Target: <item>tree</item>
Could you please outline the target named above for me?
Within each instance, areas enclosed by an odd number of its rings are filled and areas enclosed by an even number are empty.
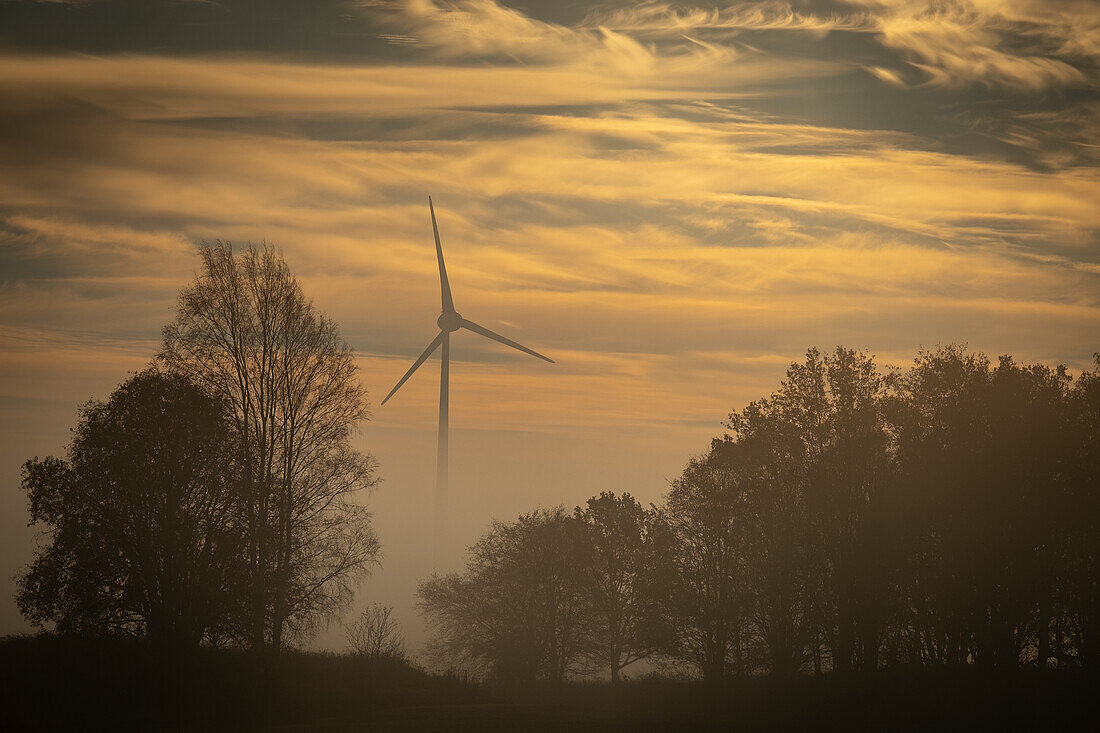
[[[1071,483],[1074,469],[1070,379],[1064,368],[1022,367],[1006,356],[994,368],[983,354],[967,354],[961,346],[948,346],[933,352],[920,352],[906,378],[893,417],[902,482],[916,530],[909,540],[916,553],[912,564],[910,596],[921,655],[934,663],[1012,667],[1031,654],[1042,665],[1050,657],[1052,636],[1062,633],[1054,617],[1058,581],[1073,586],[1073,573],[1067,574],[1063,559],[1076,516],[1088,503],[1075,507]]]
[[[792,428],[801,446],[799,460],[804,478],[804,498],[813,556],[817,562],[811,573],[819,581],[812,594],[811,609],[828,642],[835,668],[842,671],[874,669],[878,664],[880,637],[886,625],[889,605],[891,564],[887,528],[892,470],[883,404],[887,394],[887,381],[867,354],[840,347],[823,358],[816,348],[808,351],[804,362],[792,364],[782,385],[772,399],[784,422]]]
[[[742,477],[733,465],[709,454],[691,461],[679,479],[674,482],[654,524],[656,559],[654,564],[655,590],[661,602],[667,626],[675,631],[663,653],[668,657],[695,665],[707,681],[717,681],[731,673],[741,675],[749,673],[744,644],[748,609],[748,599],[743,550],[744,539]]]
[[[744,500],[744,553],[747,581],[751,596],[751,613],[753,624],[765,648],[771,673],[782,678],[796,674],[806,657],[814,622],[812,591],[815,587],[811,523],[806,508],[806,465],[800,436],[784,417],[775,400],[766,398],[751,403],[739,413],[731,413],[727,425],[734,433],[712,443],[714,458],[734,467],[743,476],[742,489]]]
[[[921,351],[907,374],[891,414],[898,447],[899,478],[910,523],[905,539],[909,552],[906,575],[915,657],[937,664],[964,665],[974,652],[971,636],[975,621],[970,607],[977,602],[974,550],[985,555],[988,536],[984,511],[995,497],[984,496],[982,455],[989,429],[987,410],[983,407],[989,364],[985,356],[966,354],[961,347],[949,346],[934,353]]]
[[[37,626],[52,622],[60,632],[122,633],[146,636],[158,643],[193,646],[224,623],[228,609],[223,605],[236,569],[240,538],[234,522],[232,488],[238,468],[230,451],[232,428],[223,402],[184,377],[150,368],[126,380],[105,403],[92,401],[83,406],[66,459],[32,459],[23,466],[23,485],[29,496],[31,523],[45,523],[50,541],[38,551],[31,567],[19,580],[18,603],[24,615]]]
[[[375,603],[366,609],[350,624],[345,627],[345,635],[348,651],[353,654],[375,659],[386,659],[405,661],[407,657],[405,642],[393,614],[393,608]]]
[[[1077,381],[1070,395],[1071,432],[1070,453],[1072,457],[1066,472],[1070,481],[1069,511],[1063,514],[1067,536],[1065,561],[1062,566],[1062,582],[1056,594],[1065,622],[1062,632],[1065,644],[1075,652],[1079,663],[1093,669],[1100,668],[1100,483],[1097,479],[1100,474],[1100,353],[1096,353],[1092,371],[1085,371]]]
[[[287,635],[304,636],[351,600],[353,579],[378,560],[379,546],[364,507],[352,501],[355,494],[377,485],[375,460],[350,448],[350,438],[357,425],[368,417],[366,394],[357,381],[353,355],[332,321],[321,315],[305,297],[280,254],[270,247],[246,247],[236,255],[228,243],[201,247],[202,267],[194,283],[180,294],[175,321],[164,329],[164,345],[159,357],[170,368],[197,380],[229,403],[242,473],[236,506],[246,539],[248,592],[241,635],[254,649],[270,642],[278,650]]]
[[[464,574],[434,575],[418,587],[419,605],[435,635],[434,654],[452,665],[480,667],[488,676],[501,682],[530,683],[540,680],[557,684],[579,666],[589,645],[591,622],[577,562],[583,550],[578,524],[561,507],[533,511],[510,524],[494,521],[489,531],[472,546]]]
[[[650,655],[659,641],[660,632],[655,623],[656,605],[647,583],[652,557],[650,538],[651,515],[628,492],[618,496],[611,492],[602,492],[599,496],[590,498],[584,508],[576,507],[574,517],[582,529],[584,542],[583,554],[580,559],[584,589],[592,609],[594,625],[591,647],[607,666],[612,683],[619,681],[621,669]]]
[[[988,668],[1100,664],[1100,491],[1100,359],[1074,383],[1064,366],[1022,365],[1005,355],[995,362],[955,345],[919,354],[908,372],[880,371],[868,354],[842,348],[823,356],[814,348],[790,367],[778,390],[729,416],[730,434],[713,441],[708,452],[690,461],[661,506],[648,513],[628,495],[601,494],[575,510],[570,522],[559,510],[535,512],[510,525],[498,524],[473,548],[466,574],[434,578],[420,587],[421,602],[451,659],[479,660],[502,679],[558,679],[586,658],[598,658],[612,673],[655,648],[659,658],[694,666],[708,682],[764,670],[785,678],[803,669],[857,673],[890,664],[971,665]]]

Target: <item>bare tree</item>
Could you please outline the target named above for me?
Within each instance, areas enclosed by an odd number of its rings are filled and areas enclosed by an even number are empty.
[[[248,595],[244,601],[246,626],[241,633],[253,648],[269,643],[280,649],[286,635],[304,636],[351,600],[352,581],[378,559],[379,547],[365,508],[352,500],[356,492],[373,488],[377,482],[375,460],[350,448],[351,433],[368,415],[366,393],[356,378],[357,370],[350,347],[339,337],[335,324],[318,312],[304,296],[281,255],[272,248],[248,246],[235,255],[230,244],[219,242],[201,247],[202,267],[195,281],[180,294],[176,320],[165,328],[161,361],[211,387],[231,403],[243,471],[238,506],[247,539]]]
[[[382,658],[404,661],[407,657],[405,640],[393,615],[393,607],[375,603],[366,609],[350,624],[345,627],[345,635],[348,653],[377,659]]]

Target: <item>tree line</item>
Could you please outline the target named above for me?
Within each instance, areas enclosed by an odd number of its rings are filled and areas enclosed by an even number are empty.
[[[715,679],[762,674],[865,673],[884,666],[1097,667],[1100,657],[1100,362],[1074,379],[1065,368],[1020,364],[1005,355],[996,362],[955,345],[919,353],[909,370],[882,370],[868,354],[841,347],[824,356],[814,348],[790,367],[777,391],[728,416],[728,432],[687,465],[660,503],[646,508],[627,493],[603,493],[571,511],[542,507],[511,522],[496,522],[471,548],[464,572],[433,576],[419,586],[419,602],[433,632],[433,652],[444,664],[515,684],[601,673],[616,681],[624,668],[638,660]]]
[[[138,635],[172,646],[207,644],[280,649],[288,639],[302,639],[349,603],[356,579],[378,561],[380,549],[366,510],[354,497],[378,484],[375,460],[350,447],[355,427],[368,417],[366,391],[359,385],[353,354],[332,323],[309,302],[280,254],[274,248],[249,246],[237,252],[227,243],[201,246],[201,267],[193,283],[180,293],[175,320],[163,330],[163,346],[151,366],[127,379],[107,400],[84,404],[65,458],[30,459],[23,467],[23,484],[30,502],[31,523],[44,527],[44,538],[30,567],[18,579],[17,604],[30,622],[66,633]]]

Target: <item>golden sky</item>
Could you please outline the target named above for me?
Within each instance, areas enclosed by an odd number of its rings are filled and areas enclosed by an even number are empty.
[[[703,450],[728,412],[776,387],[786,365],[812,345],[863,347],[888,364],[905,365],[919,348],[960,341],[977,350],[1081,368],[1100,347],[1100,15],[1093,0],[833,0],[720,3],[382,0],[350,2],[88,0],[0,3],[0,577],[0,633],[22,629],[8,579],[31,555],[18,465],[28,457],[62,452],[79,403],[108,392],[153,355],[177,293],[194,275],[196,242],[216,238],[277,244],[309,294],[359,353],[363,380],[377,403],[433,336],[440,303],[426,195],[433,195],[458,311],[557,360],[552,366],[467,334],[457,334],[452,347],[452,493],[456,547],[473,540],[492,516],[506,519],[537,504],[576,503],[603,489],[627,490],[654,501],[691,454]],[[374,418],[357,441],[381,460],[384,485],[371,500],[386,553],[385,569],[364,584],[363,598],[411,609],[413,583],[431,568],[423,552],[431,496],[438,361],[432,360]]]

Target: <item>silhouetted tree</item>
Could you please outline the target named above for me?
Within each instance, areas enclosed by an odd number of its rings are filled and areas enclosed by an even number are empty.
[[[366,609],[350,624],[345,627],[345,636],[347,643],[347,649],[350,653],[376,659],[381,658],[403,661],[407,658],[406,644],[393,613],[393,608],[375,603]]]
[[[590,645],[592,621],[582,585],[578,558],[583,556],[583,538],[577,522],[561,508],[539,509],[509,524],[494,521],[489,531],[472,546],[464,574],[434,575],[418,587],[419,603],[435,636],[434,654],[451,664],[475,663],[496,681],[522,684],[541,680],[559,684],[571,670],[577,669]]]
[[[1093,669],[1100,668],[1100,478],[1100,358],[1097,352],[1092,370],[1083,372],[1070,394],[1072,424],[1071,459],[1066,471],[1070,484],[1067,512],[1063,513],[1066,536],[1066,551],[1061,580],[1056,596],[1064,623],[1057,640],[1060,647],[1071,649],[1081,663]],[[1069,655],[1063,652],[1060,656],[1063,663]]]
[[[752,622],[766,650],[767,664],[776,676],[786,677],[795,674],[807,658],[813,626],[811,589],[817,588],[813,575],[812,530],[806,507],[807,468],[801,439],[772,400],[762,399],[748,405],[742,412],[731,414],[727,425],[734,433],[712,443],[714,458],[735,467],[743,477],[741,484],[744,498],[744,555],[747,582],[750,590]]]
[[[1007,667],[1026,661],[1045,667],[1052,655],[1052,637],[1060,633],[1061,624],[1056,617],[1056,587],[1061,583],[1073,581],[1061,570],[1066,550],[1065,520],[1071,509],[1071,420],[1069,397],[1072,381],[1065,368],[1018,364],[1009,356],[1001,356],[991,378],[991,462],[988,480],[1001,487],[1002,498],[998,509],[1009,532],[1000,547],[1012,564],[1001,590],[1007,597],[999,601],[1000,641],[987,641],[985,653]],[[988,650],[991,644],[1000,645],[993,651]]]
[[[667,656],[696,666],[706,680],[718,680],[729,674],[746,674],[750,671],[746,651],[746,638],[749,603],[744,552],[745,540],[743,478],[736,465],[719,459],[713,452],[690,462],[681,476],[672,484],[665,503],[654,523],[654,539],[656,548],[654,589],[662,604],[667,626],[675,631],[663,653]]]
[[[889,554],[885,534],[886,495],[891,479],[889,440],[882,411],[887,383],[868,355],[841,347],[823,358],[815,348],[808,351],[804,363],[793,363],[774,399],[784,421],[794,428],[801,443],[805,475],[805,505],[809,522],[812,556],[817,561],[812,573],[818,580],[812,606],[831,648],[833,664],[838,671],[869,669],[877,667],[880,639],[889,612],[890,580]]]
[[[583,588],[592,611],[594,627],[590,648],[609,670],[612,683],[619,681],[621,669],[650,655],[661,642],[662,631],[658,621],[657,605],[648,584],[653,552],[650,540],[651,515],[628,492],[618,496],[611,492],[602,492],[599,496],[590,498],[584,507],[576,507],[573,515],[583,531],[583,555],[579,558]]]
[[[597,657],[613,676],[630,660],[656,650],[660,659],[691,665],[707,680],[766,671],[788,677],[802,670],[868,673],[891,663],[991,667],[1100,665],[1100,358],[1075,381],[1063,366],[1023,365],[1004,355],[995,362],[954,345],[918,354],[908,371],[880,371],[870,355],[840,347],[824,356],[814,348],[789,368],[778,390],[728,417],[729,434],[713,441],[707,453],[690,461],[661,506],[648,512],[629,496],[604,493],[575,509],[571,523],[559,510],[535,512],[510,525],[498,524],[476,545],[466,574],[433,579],[421,587],[422,604],[453,658],[479,659],[501,677],[558,679],[581,666],[550,662]]]
[[[980,394],[988,378],[988,359],[950,346],[936,353],[922,352],[908,373],[899,400],[900,408],[892,418],[897,435],[900,478],[911,525],[905,539],[911,551],[907,571],[907,599],[912,615],[914,656],[938,664],[965,664],[974,651],[971,635],[975,620],[969,606],[977,602],[975,595],[977,579],[970,554],[975,548],[984,554],[987,537],[984,511],[992,511],[993,496],[981,497],[980,436],[988,434],[987,415]]]
[[[907,539],[915,553],[911,569],[910,601],[920,656],[941,664],[977,663],[988,666],[1015,666],[1028,656],[1044,665],[1051,654],[1051,640],[1061,626],[1055,617],[1056,583],[1074,583],[1062,568],[1067,539],[1065,532],[1072,524],[1070,379],[1064,368],[1023,367],[1004,356],[994,368],[986,357],[952,346],[920,354],[907,376],[895,418],[899,459],[909,511],[916,521],[915,534]]]
[[[237,570],[241,538],[234,523],[233,488],[238,469],[232,454],[233,435],[225,404],[185,377],[150,368],[128,379],[105,401],[84,404],[66,458],[31,459],[24,466],[23,485],[29,496],[31,521],[45,525],[49,542],[39,549],[31,567],[19,580],[18,604],[26,617],[37,626],[53,622],[60,632],[123,633],[147,636],[158,643],[192,646],[226,621],[228,590]]]
[[[248,579],[242,635],[253,648],[269,642],[279,649],[287,633],[304,635],[351,600],[353,579],[378,559],[379,547],[365,508],[352,500],[356,492],[376,486],[375,460],[350,448],[350,437],[357,424],[368,417],[365,391],[358,383],[353,355],[332,321],[319,314],[303,294],[282,257],[273,248],[248,246],[236,255],[229,244],[218,243],[201,248],[202,268],[194,283],[181,293],[175,322],[165,328],[161,361],[212,389],[230,404],[242,476],[237,508],[247,541]]]

